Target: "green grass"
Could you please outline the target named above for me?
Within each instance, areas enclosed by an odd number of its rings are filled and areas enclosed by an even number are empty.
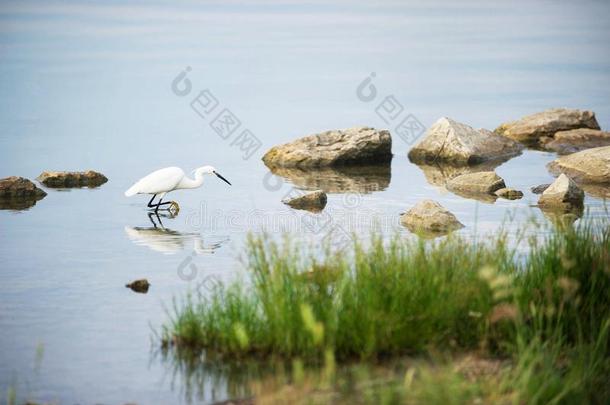
[[[420,355],[436,351],[458,353],[475,351],[486,356],[511,359],[511,370],[504,373],[492,392],[477,389],[473,384],[462,384],[458,373],[417,371],[418,380],[439,378],[447,381],[447,398],[475,397],[496,398],[515,403],[546,403],[603,402],[610,399],[605,377],[610,371],[608,334],[610,326],[610,230],[607,218],[598,223],[586,222],[572,228],[555,228],[541,241],[531,239],[529,253],[524,257],[511,249],[503,233],[477,245],[461,237],[450,237],[437,242],[407,241],[397,237],[388,242],[375,235],[366,244],[358,242],[345,251],[317,253],[289,240],[279,244],[265,237],[251,237],[248,242],[246,264],[252,279],[215,289],[208,297],[189,297],[177,305],[171,320],[162,333],[164,344],[174,343],[177,350],[204,350],[235,358],[277,356],[327,364],[330,355],[339,362],[356,359],[373,360],[404,355]],[[398,396],[402,402],[452,402],[428,396],[443,393],[440,388],[427,392],[420,383],[417,389],[404,390],[402,383],[389,397]]]

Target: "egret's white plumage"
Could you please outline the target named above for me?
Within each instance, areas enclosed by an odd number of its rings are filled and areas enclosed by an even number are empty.
[[[153,172],[139,180],[126,191],[125,192],[125,196],[129,197],[138,194],[158,194],[165,193],[177,189],[179,184],[185,177],[185,173],[181,168],[175,167],[167,167]]]
[[[137,194],[152,194],[153,197],[149,203],[148,207],[157,209],[161,205],[170,204],[168,203],[161,203],[161,199],[169,192],[180,189],[191,189],[200,187],[203,183],[204,175],[212,173],[230,185],[231,183],[218,173],[213,166],[204,166],[194,170],[194,179],[188,178],[182,169],[177,167],[169,167],[152,172],[138,181],[124,192],[125,196],[130,197]],[[155,205],[150,205],[157,194],[160,198],[159,203]]]

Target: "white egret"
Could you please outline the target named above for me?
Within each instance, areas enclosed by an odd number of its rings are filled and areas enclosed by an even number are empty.
[[[177,167],[169,167],[152,172],[138,181],[125,192],[125,196],[130,197],[137,194],[148,194],[153,196],[148,203],[148,208],[154,208],[156,213],[161,205],[176,204],[172,201],[168,202],[161,202],[166,194],[172,191],[180,189],[190,189],[199,188],[203,183],[204,175],[213,174],[230,185],[232,184],[217,172],[215,168],[211,166],[204,166],[193,170],[195,179],[191,179],[186,176],[183,170]],[[159,201],[155,204],[151,204],[157,195],[159,195]]]

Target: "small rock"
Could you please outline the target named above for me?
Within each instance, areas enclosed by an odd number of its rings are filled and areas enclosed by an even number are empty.
[[[32,182],[26,178],[15,176],[0,179],[0,209],[25,209],[35,205],[37,201],[45,197],[47,193],[38,187]]]
[[[150,286],[150,285],[147,279],[140,279],[132,282],[128,284],[126,284],[126,287],[131,289],[136,292],[141,293],[147,293]]]
[[[532,193],[537,194],[541,194],[552,184],[548,183],[546,184],[542,184],[537,186],[531,187],[531,189]]]
[[[472,165],[491,160],[499,159],[519,155],[523,147],[518,143],[487,130],[482,129],[478,130],[449,118],[443,117],[431,126],[427,131],[423,139],[409,151],[409,159],[416,163],[427,163],[435,161],[460,165]]]
[[[71,187],[97,187],[107,182],[109,180],[102,174],[91,170],[84,172],[68,172],[46,171],[40,174],[36,179],[48,187],[66,188]]]
[[[581,128],[600,129],[594,114],[592,111],[584,111],[573,109],[552,109],[526,116],[516,121],[504,123],[498,127],[495,131],[497,133],[520,142],[531,143],[538,143],[541,137],[548,137],[553,138],[557,132]]]
[[[492,171],[485,171],[487,172],[466,173],[449,180],[446,185],[447,189],[451,191],[461,191],[471,193],[493,194],[496,191],[506,187],[504,180]]]
[[[564,174],[561,174],[542,194],[539,199],[538,204],[541,207],[555,208],[568,209],[582,207],[584,198],[584,192],[578,187],[574,181]]]
[[[610,146],[588,149],[568,155],[560,157],[548,164],[549,170],[555,174],[564,173],[577,182],[588,183],[610,184]]]
[[[327,202],[327,196],[325,192],[321,190],[317,190],[300,196],[284,200],[283,201],[284,203],[296,209],[306,209],[310,210],[321,211],[325,206]]]
[[[543,141],[541,141],[542,146],[546,149],[554,151],[560,154],[568,154],[578,152],[587,149],[610,145],[610,132],[605,132],[600,130],[585,128],[556,132],[553,138],[547,138]]]
[[[439,203],[432,200],[423,200],[417,204],[401,216],[401,223],[412,232],[420,234],[435,236],[453,231],[464,227],[453,214],[440,205]]]
[[[313,167],[323,167],[347,165],[389,163],[392,157],[391,148],[391,137],[389,131],[365,127],[358,127],[342,130],[333,130],[300,138],[292,142],[273,147],[261,158],[268,167],[298,167],[302,168]]]
[[[523,192],[514,189],[508,188],[502,188],[497,190],[496,190],[494,194],[499,197],[510,200],[514,200],[521,199],[523,196]]]

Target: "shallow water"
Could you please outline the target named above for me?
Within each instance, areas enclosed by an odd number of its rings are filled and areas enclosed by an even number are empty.
[[[426,6],[390,2],[381,6],[359,3],[331,6],[322,1],[293,5],[268,1],[259,7],[220,3],[178,6],[161,2],[146,8],[138,4],[3,3],[0,8],[0,177],[18,175],[34,179],[42,170],[99,170],[111,180],[97,189],[47,190],[48,196],[26,211],[0,210],[0,396],[13,386],[21,398],[68,403],[155,403],[210,402],[227,398],[227,383],[237,392],[240,379],[214,370],[200,374],[200,395],[187,396],[182,372],[155,355],[154,332],[165,322],[174,297],[241,276],[239,258],[247,232],[287,233],[317,241],[333,230],[333,240],[341,241],[343,233],[365,234],[373,228],[410,235],[399,224],[399,214],[423,198],[434,198],[451,211],[467,226],[461,232],[468,236],[497,231],[507,219],[516,225],[533,216],[544,220],[528,187],[552,181],[545,167],[555,156],[547,152],[528,151],[496,168],[509,186],[525,191],[523,200],[484,202],[459,197],[434,184],[443,170],[418,167],[407,160],[408,142],[395,135],[390,169],[363,173],[283,173],[287,179],[269,174],[259,157],[272,145],[322,130],[363,125],[393,129],[376,112],[377,105],[391,94],[404,106],[403,116],[411,114],[426,127],[444,115],[477,127],[493,128],[503,121],[551,107],[562,106],[595,110],[601,127],[610,129],[610,27],[607,23],[610,5],[595,1],[571,5],[546,2],[510,7],[466,3],[458,7],[451,2]],[[155,169],[176,164],[186,170],[212,163],[234,186],[209,178],[202,189],[172,193],[182,208],[176,217],[148,218],[145,197],[124,198],[123,193],[136,179]],[[218,101],[216,112],[228,107],[242,126],[225,140],[210,127],[211,117],[198,115],[189,104],[206,88]],[[292,192],[292,183],[302,188],[332,189],[324,212],[316,216],[287,209],[280,200]],[[260,141],[260,147],[247,159],[235,139],[247,127]],[[370,102],[357,97],[357,87],[373,72],[377,96]],[[147,278],[152,285],[147,294],[136,294],[123,286],[136,278]],[[588,215],[605,215],[604,200],[587,194]],[[190,93],[183,80],[172,87],[173,80],[189,66]]]

